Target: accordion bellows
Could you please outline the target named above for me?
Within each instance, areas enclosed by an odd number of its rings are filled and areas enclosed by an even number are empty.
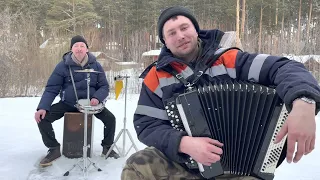
[[[275,138],[286,120],[288,114],[282,101],[277,94],[274,88],[248,82],[229,81],[222,83],[216,83],[203,86],[199,86],[187,92],[177,95],[170,99],[164,101],[166,110],[173,128],[180,131],[186,131],[190,136],[199,137],[209,137],[217,140],[223,143],[223,153],[219,162],[213,164],[209,167],[196,162],[192,158],[185,164],[190,168],[199,168],[203,177],[208,178],[216,177],[223,174],[232,174],[246,176],[253,176],[261,179],[270,180],[274,178],[274,173],[286,139],[285,137],[279,144],[274,144]]]

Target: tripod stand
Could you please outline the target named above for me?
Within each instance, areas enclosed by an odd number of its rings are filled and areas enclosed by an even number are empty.
[[[122,129],[116,137],[114,142],[110,148],[109,149],[106,155],[106,158],[108,158],[109,154],[110,154],[114,147],[116,147],[119,152],[119,153],[121,157],[125,157],[128,154],[132,147],[134,147],[135,150],[138,151],[138,149],[134,142],[132,137],[130,133],[126,127],[126,116],[127,98],[127,79],[131,76],[127,76],[128,75],[124,76],[119,76],[115,77],[115,80],[121,80],[125,79],[125,101],[124,116],[123,127]],[[123,146],[122,151],[121,153],[119,149],[116,145],[117,142],[122,134],[123,134]],[[126,139],[126,134],[127,134],[132,144],[126,153],[126,150],[125,152]]]
[[[83,157],[67,171],[64,175],[64,176],[68,176],[70,171],[74,169],[77,166],[82,170],[84,178],[87,179],[88,177],[88,169],[91,165],[99,171],[103,171],[98,167],[97,167],[93,161],[88,157],[87,156],[87,151],[90,146],[87,142],[87,119],[89,111],[92,107],[91,105],[90,107],[90,94],[89,90],[90,86],[90,73],[101,73],[96,71],[95,71],[92,69],[87,69],[83,70],[79,70],[74,72],[86,72],[87,74],[87,100],[86,98],[87,102],[86,105],[83,106],[84,112],[84,138],[83,153]],[[81,162],[83,163],[83,167],[80,166]],[[72,82],[74,83],[73,79],[72,77]],[[78,102],[78,98],[76,94],[76,96]],[[75,90],[75,87],[73,83],[74,88]]]

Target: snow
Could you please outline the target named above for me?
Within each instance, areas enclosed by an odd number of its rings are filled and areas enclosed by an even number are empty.
[[[133,61],[129,61],[131,62],[115,62],[116,64],[121,65],[138,65],[138,63]]]
[[[51,167],[46,168],[46,173],[39,173],[33,174],[29,172],[37,171],[40,158],[46,155],[47,148],[43,145],[37,125],[34,119],[34,113],[40,99],[39,97],[29,97],[27,98],[0,98],[0,140],[0,168],[0,180],[16,180],[69,179],[81,179],[82,176],[81,171],[78,167],[71,171],[69,177],[63,177],[63,174],[73,166],[77,161],[77,159],[70,159],[62,157],[55,161]],[[89,180],[115,180],[120,179],[121,172],[125,162],[126,158],[136,151],[132,148],[128,155],[119,159],[105,159],[100,156],[102,149],[100,144],[103,136],[103,125],[100,120],[95,119],[94,130],[93,155],[92,160],[103,170],[100,172],[96,171],[91,165],[89,175]],[[320,157],[319,138],[316,141],[316,148],[311,154],[304,156],[300,162],[296,164],[287,164],[285,161],[282,166],[276,170],[276,180],[316,180],[320,179],[320,167],[319,163]],[[137,94],[128,95],[127,104],[127,127],[135,142],[139,149],[143,149],[145,145],[138,141],[132,122],[133,114],[137,104],[138,96]],[[123,128],[124,110],[124,98],[122,94],[118,100],[108,99],[106,106],[110,111],[114,113],[117,119],[116,134]],[[62,145],[63,125],[63,118],[53,123],[57,139]],[[127,135],[126,138],[126,147],[127,149],[132,145]],[[121,148],[123,140],[123,135],[116,145]],[[317,122],[317,137],[320,136],[320,126]],[[317,116],[317,121],[319,120],[319,116]]]
[[[162,49],[159,49],[155,50],[151,50],[143,53],[142,56],[158,56],[160,54],[161,50]]]
[[[303,63],[307,62],[309,60],[313,60],[319,63],[320,61],[320,55],[296,55],[290,54],[286,55],[288,54],[283,54],[283,56],[296,61]]]

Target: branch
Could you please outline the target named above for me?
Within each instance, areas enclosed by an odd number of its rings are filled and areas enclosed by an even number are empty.
[[[69,16],[71,18],[73,18],[69,13],[64,10],[61,11],[63,12]]]

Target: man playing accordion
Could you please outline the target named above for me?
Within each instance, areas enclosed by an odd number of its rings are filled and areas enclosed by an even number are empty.
[[[171,7],[162,12],[158,21],[158,32],[160,40],[164,45],[159,56],[158,61],[148,68],[142,75],[144,79],[137,108],[134,115],[134,124],[139,140],[149,147],[132,155],[128,159],[122,173],[121,179],[199,179],[203,178],[198,170],[190,169],[186,167],[185,163],[190,157],[199,163],[208,166],[221,160],[225,143],[206,137],[191,137],[184,131],[179,131],[172,128],[164,107],[163,101],[171,97],[185,87],[184,83],[175,77],[179,77],[190,82],[197,77],[197,70],[219,50],[224,33],[218,30],[200,30],[197,21],[190,11],[182,7]],[[297,162],[305,155],[309,154],[315,148],[315,115],[319,112],[320,89],[316,80],[301,63],[286,58],[262,54],[250,54],[237,49],[230,49],[224,53],[204,72],[199,71],[201,78],[195,83],[222,81],[233,79],[253,82],[269,86],[274,85],[279,96],[283,101],[289,112],[287,119],[276,137],[276,142],[281,141],[287,134],[287,146],[284,150],[279,160],[279,165],[286,158],[288,163]],[[255,177],[229,174],[223,175],[225,179],[255,179]],[[168,65],[181,76],[175,76],[167,70]],[[294,155],[295,143],[297,143],[297,151]]]

